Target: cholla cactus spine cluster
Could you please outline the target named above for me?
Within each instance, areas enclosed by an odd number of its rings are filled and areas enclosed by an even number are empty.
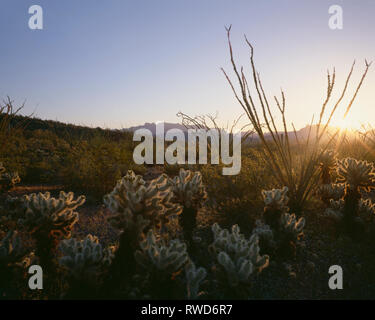
[[[59,247],[63,255],[59,260],[60,265],[64,266],[69,272],[70,276],[78,280],[95,280],[104,266],[110,265],[114,255],[113,251],[114,251],[113,247],[103,248],[97,237],[89,234],[82,240],[77,240],[73,238],[61,241]]]
[[[173,198],[176,203],[183,205],[183,209],[182,213],[179,217],[179,221],[183,231],[185,240],[189,243],[191,243],[193,231],[197,223],[197,215],[199,208],[203,205],[207,198],[207,194],[202,181],[202,176],[200,172],[192,172],[181,168],[178,176],[173,179],[169,179],[169,185],[171,186],[174,196]]]
[[[195,265],[191,260],[185,267],[185,272],[187,284],[187,295],[188,299],[197,299],[203,293],[199,291],[199,290],[201,283],[206,277],[207,273],[206,269],[202,267],[198,268],[197,269]]]
[[[22,200],[25,206],[25,211],[19,220],[19,224],[24,226],[33,233],[40,231],[47,234],[51,234],[55,236],[62,236],[68,239],[71,235],[71,229],[78,220],[78,213],[74,211],[77,208],[83,204],[86,200],[84,196],[81,196],[74,200],[74,193],[61,191],[57,199],[50,196],[50,192],[27,195],[23,196]]]
[[[171,202],[172,195],[168,182],[168,176],[162,175],[158,178],[153,180],[148,184],[144,181],[142,177],[129,170],[126,176],[119,180],[113,191],[104,197],[104,202],[114,215],[109,220],[114,227],[121,230],[127,230],[136,229],[141,234],[145,228],[155,226],[167,221],[170,216],[177,216],[181,211],[181,207]]]
[[[9,231],[0,243],[0,265],[3,267],[19,262],[25,255],[25,250],[16,231]]]
[[[146,238],[140,244],[140,250],[135,251],[135,258],[138,263],[146,269],[152,272],[155,271],[164,273],[170,275],[180,270],[188,261],[188,255],[186,249],[186,245],[177,239],[171,240],[168,245],[164,240],[157,240],[153,230],[149,230]]]
[[[321,180],[322,184],[330,184],[331,182],[331,171],[335,168],[336,164],[336,152],[333,150],[325,150],[321,155],[319,160],[319,164],[321,175]]]
[[[363,189],[368,190],[374,188],[375,176],[375,169],[372,163],[366,162],[368,161],[357,160],[353,158],[347,158],[338,161],[338,166],[337,171],[339,178],[338,180],[345,183],[351,190]]]
[[[275,229],[278,227],[279,221],[283,212],[289,211],[289,207],[287,205],[289,199],[287,195],[288,189],[287,187],[281,188],[283,189],[262,190],[262,194],[265,204],[263,217],[266,224],[270,225],[271,227]]]
[[[218,263],[224,271],[227,279],[227,284],[232,287],[236,287],[241,283],[249,284],[251,275],[257,270],[260,272],[269,265],[269,259],[268,255],[259,255],[260,247],[259,249],[258,238],[255,234],[248,241],[240,231],[238,225],[233,225],[230,233],[227,229],[221,229],[219,225],[216,223],[211,227],[214,235],[214,241],[210,248],[211,252],[215,255]]]
[[[280,222],[280,225],[283,233],[287,234],[289,236],[292,241],[297,241],[303,235],[302,231],[305,225],[305,218],[302,217],[298,219],[296,218],[295,214],[290,214],[286,212],[282,215]]]

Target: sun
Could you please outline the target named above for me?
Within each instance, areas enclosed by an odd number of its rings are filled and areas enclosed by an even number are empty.
[[[361,129],[361,123],[349,117],[343,118],[345,117],[340,117],[331,122],[331,126],[337,128],[341,130],[352,131],[357,131]]]

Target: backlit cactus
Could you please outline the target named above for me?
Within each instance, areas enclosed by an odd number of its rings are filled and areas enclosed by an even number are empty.
[[[198,268],[197,269],[195,265],[191,260],[185,267],[185,273],[187,285],[187,295],[188,299],[196,299],[203,294],[199,290],[201,283],[206,277],[207,273],[206,269],[202,267]]]
[[[323,184],[319,186],[317,190],[317,194],[323,202],[329,205],[330,200],[332,199],[337,201],[338,200],[344,196],[345,190],[345,184],[341,183],[331,183],[329,184]]]
[[[281,232],[289,237],[290,240],[295,241],[299,240],[300,238],[303,234],[303,229],[305,225],[305,219],[302,217],[298,219],[296,218],[295,214],[284,213],[281,217],[280,222]]]
[[[0,245],[0,266],[4,267],[18,262],[25,256],[26,252],[16,231],[9,231],[5,237],[1,240]]]
[[[174,195],[173,200],[183,206],[182,214],[179,217],[179,221],[183,231],[185,240],[191,244],[193,231],[196,226],[198,210],[202,207],[207,198],[207,194],[202,181],[202,176],[200,172],[192,172],[189,170],[185,170],[181,168],[178,176],[173,179],[169,179],[169,184],[171,187]]]
[[[343,198],[344,202],[345,202],[343,210],[343,222],[346,230],[351,236],[355,237],[362,236],[363,232],[363,223],[357,223],[362,221],[358,219],[360,214],[359,208],[361,197],[361,190],[369,191],[375,187],[375,169],[372,163],[351,158],[346,158],[338,162],[337,172],[339,177],[339,181],[345,182],[345,194]]]
[[[39,257],[40,263],[47,272],[53,272],[55,264],[54,259],[56,253],[57,245],[61,238],[69,238],[74,225],[78,220],[78,213],[74,211],[85,202],[85,196],[80,196],[75,201],[73,192],[67,193],[61,191],[58,198],[51,197],[49,192],[36,194],[26,195],[21,198],[24,205],[24,209],[22,214],[18,220],[19,225],[30,232],[36,242],[36,249],[35,254]]]
[[[327,150],[321,153],[319,160],[319,164],[321,179],[322,184],[330,184],[331,182],[331,172],[336,166],[336,154],[334,150]]]
[[[140,250],[135,251],[135,260],[144,268],[152,272],[157,271],[170,275],[180,270],[188,261],[188,255],[186,249],[186,245],[177,239],[171,240],[168,245],[164,240],[157,240],[153,230],[149,230],[146,238],[140,244]]]
[[[120,230],[138,230],[138,233],[143,232],[144,229],[148,227],[160,226],[163,222],[167,223],[170,216],[177,216],[182,210],[180,206],[171,202],[171,199],[173,195],[168,184],[168,176],[162,175],[148,183],[145,182],[142,177],[129,170],[126,176],[119,180],[113,191],[104,197],[104,202],[113,214],[109,221],[114,227]]]
[[[362,188],[366,190],[374,187],[375,177],[375,169],[372,163],[366,161],[358,160],[351,158],[347,158],[338,161],[338,166],[337,171],[339,178],[338,180],[348,185],[352,189]]]
[[[260,220],[256,220],[256,224],[255,227],[252,232],[252,235],[257,235],[259,239],[260,248],[265,250],[263,251],[268,253],[273,251],[276,247],[276,241],[275,243],[274,233],[270,226],[266,224],[262,221]]]
[[[266,224],[271,225],[271,228],[276,229],[278,226],[282,213],[289,211],[289,207],[287,205],[289,199],[287,195],[288,189],[287,187],[283,187],[282,189],[262,190],[262,194],[265,205],[264,209],[263,218]]]
[[[77,280],[90,282],[96,280],[99,275],[103,270],[104,266],[109,266],[114,256],[113,247],[103,248],[97,237],[89,234],[82,240],[77,240],[74,238],[64,240],[60,242],[59,248],[62,253],[62,257],[59,259],[59,263],[68,270],[70,276]]]
[[[332,199],[331,198],[329,207],[326,209],[325,214],[327,216],[337,221],[341,221],[343,218],[343,212],[345,204],[344,200],[342,199],[340,199],[336,201]]]
[[[85,197],[81,196],[74,200],[74,193],[61,191],[58,198],[52,198],[49,192],[28,195],[24,195],[22,199],[25,205],[25,213],[19,220],[20,225],[24,226],[32,233],[41,231],[47,234],[51,234],[55,236],[62,236],[68,239],[71,235],[71,231],[74,225],[78,220],[78,213],[73,211],[85,203]]]
[[[243,284],[250,284],[250,276],[256,271],[260,272],[269,265],[269,255],[259,255],[260,250],[257,235],[252,235],[248,241],[243,234],[241,234],[238,225],[233,225],[230,233],[227,229],[221,229],[219,225],[216,223],[211,227],[214,235],[214,241],[210,247],[210,251],[214,254],[221,269],[225,276],[226,284],[231,287],[235,287],[242,283]]]
[[[359,218],[363,220],[363,222],[374,222],[375,214],[375,204],[369,199],[365,199],[367,200],[360,199],[359,204]]]

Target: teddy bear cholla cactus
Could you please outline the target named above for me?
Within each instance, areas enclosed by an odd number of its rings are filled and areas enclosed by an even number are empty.
[[[338,164],[337,172],[339,177],[338,181],[345,183],[344,207],[342,211],[343,215],[343,221],[346,231],[350,233],[354,236],[361,235],[363,230],[364,225],[356,223],[362,220],[357,218],[360,216],[359,208],[361,197],[361,190],[369,191],[375,187],[375,169],[372,163],[366,161],[362,161],[351,158],[346,158],[337,162]]]
[[[162,175],[147,184],[140,175],[136,175],[133,171],[129,170],[126,176],[119,180],[113,191],[104,197],[104,202],[113,214],[109,221],[116,229],[129,231],[134,229],[138,234],[148,227],[160,226],[162,222],[168,222],[169,217],[176,216],[181,212],[182,208],[176,204],[172,203],[171,199],[173,195],[168,184],[168,176]]]
[[[336,201],[343,197],[344,196],[345,188],[345,184],[341,183],[331,183],[329,184],[324,184],[320,185],[317,189],[317,194],[323,202],[329,205],[331,199],[335,200]]]
[[[75,280],[86,282],[92,282],[96,281],[98,277],[103,270],[104,267],[109,266],[114,256],[114,247],[103,248],[97,237],[89,234],[82,240],[78,240],[74,238],[64,240],[60,242],[59,248],[62,252],[62,256],[59,260],[59,263],[69,271],[69,275]]]
[[[357,190],[361,189],[368,190],[374,188],[375,176],[375,169],[372,163],[366,161],[358,160],[351,158],[347,158],[338,161],[338,166],[337,171],[339,178],[337,179],[341,182],[343,182],[353,190]]]
[[[188,299],[197,299],[204,293],[199,291],[200,286],[202,281],[206,278],[207,272],[205,268],[201,267],[197,268],[194,263],[191,260],[185,267],[185,273],[187,285],[187,295]]]
[[[269,265],[269,259],[268,255],[259,255],[260,248],[259,247],[257,235],[252,235],[248,241],[244,235],[240,233],[240,228],[236,225],[232,226],[231,233],[226,229],[221,229],[219,225],[216,223],[211,227],[214,235],[214,241],[210,247],[210,250],[215,256],[222,272],[225,276],[226,284],[230,287],[236,287],[241,284],[249,285],[250,281],[250,276],[256,271],[260,272]]]
[[[300,239],[300,238],[303,234],[303,229],[305,225],[305,219],[302,217],[298,219],[296,218],[295,214],[284,213],[281,218],[280,221],[280,226],[283,234],[287,237],[288,237],[288,240],[294,241],[294,242]]]
[[[170,275],[180,270],[188,261],[188,255],[186,249],[186,244],[177,239],[171,240],[168,245],[163,239],[157,240],[153,230],[149,230],[146,237],[140,244],[140,250],[135,251],[135,259],[144,268],[151,271],[157,270]]]
[[[177,239],[167,242],[163,239],[157,238],[153,230],[149,230],[145,239],[140,244],[140,250],[135,251],[135,259],[140,266],[147,272],[142,275],[147,277],[147,292],[151,297],[161,299],[167,299],[176,298],[174,293],[179,287],[176,277],[182,272],[184,266],[189,260],[186,244]]]
[[[331,172],[336,166],[336,152],[333,150],[325,150],[325,151],[321,153],[319,160],[319,165],[321,177],[321,181],[323,185],[326,184],[330,184],[331,182]]]
[[[305,224],[305,219],[301,218],[297,220],[295,214],[288,214],[289,208],[287,205],[289,199],[286,194],[289,188],[285,187],[281,189],[275,189],[268,191],[262,191],[265,204],[264,212],[263,216],[264,222],[258,220],[253,231],[253,235],[259,235],[262,250],[268,253],[275,252],[280,255],[293,257],[295,254],[296,241],[300,239],[303,234],[302,230]]]
[[[172,191],[174,195],[173,200],[183,206],[183,210],[179,218],[180,225],[183,231],[185,240],[191,244],[193,231],[197,224],[197,217],[198,211],[203,205],[207,198],[207,194],[202,181],[202,176],[200,172],[194,172],[181,168],[178,176],[173,179],[169,179],[169,184],[172,188]]]
[[[289,211],[289,207],[287,205],[289,199],[287,195],[288,190],[287,186],[281,189],[262,190],[262,194],[265,204],[263,216],[265,223],[271,226],[273,229],[278,227],[281,216],[284,212]]]
[[[0,266],[4,267],[18,262],[25,256],[26,252],[16,231],[9,231],[0,243]]]
[[[19,219],[19,223],[27,228],[32,233],[40,231],[57,236],[62,236],[68,239],[71,235],[71,229],[78,220],[78,213],[73,211],[85,203],[85,196],[81,196],[74,200],[74,193],[72,192],[67,193],[61,191],[58,198],[52,198],[49,192],[28,195],[24,195],[22,199],[26,207],[25,212]]]
[[[74,211],[85,202],[85,196],[80,196],[75,201],[73,192],[67,193],[61,191],[58,198],[52,198],[49,192],[36,194],[26,195],[21,198],[23,203],[24,209],[18,220],[19,225],[29,231],[36,241],[36,249],[35,253],[39,258],[41,264],[47,268],[50,268],[60,237],[67,238],[71,237],[71,231],[74,225],[78,220],[78,213]]]

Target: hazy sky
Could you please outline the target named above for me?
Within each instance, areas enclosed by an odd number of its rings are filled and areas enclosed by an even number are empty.
[[[353,60],[357,58],[357,67],[353,79],[358,80],[364,67],[363,59],[375,60],[375,0],[304,0],[255,0],[71,0],[0,0],[0,98],[10,95],[18,104],[27,99],[25,113],[35,112],[38,117],[80,124],[117,128],[157,121],[177,122],[176,112],[182,111],[191,115],[218,112],[222,121],[232,120],[242,113],[219,67],[231,70],[224,26],[232,24],[232,42],[238,64],[249,68],[248,51],[243,39],[244,32],[254,45],[256,62],[265,87],[271,98],[282,87],[286,93],[289,117],[298,128],[307,125],[313,113],[318,113],[326,91],[326,70],[336,65],[338,90],[341,86]],[[368,121],[375,118],[375,63],[370,72],[351,114],[353,121]],[[44,10],[44,30],[30,30],[28,26],[28,7],[39,4]],[[334,3],[343,7],[343,30],[331,30],[328,26],[328,7]]]

